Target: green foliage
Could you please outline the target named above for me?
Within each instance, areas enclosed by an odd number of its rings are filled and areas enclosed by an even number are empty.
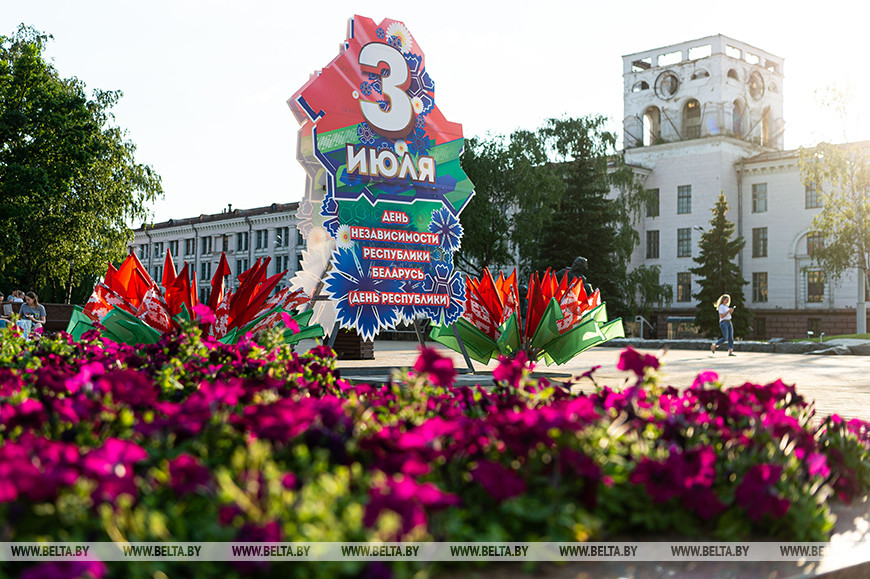
[[[870,273],[870,170],[866,148],[854,145],[835,145],[820,142],[816,147],[799,150],[799,164],[802,182],[807,186],[815,186],[823,206],[813,220],[812,229],[822,234],[823,244],[813,250],[812,259],[821,265],[830,277],[839,278],[845,273],[857,268]]]
[[[708,337],[712,338],[720,335],[718,312],[713,306],[720,296],[727,293],[731,296],[731,306],[736,307],[732,319],[735,337],[748,335],[750,331],[750,314],[744,308],[743,286],[749,284],[742,277],[736,262],[737,255],[744,246],[746,241],[741,237],[734,239],[735,225],[727,219],[728,204],[721,192],[716,204],[711,210],[713,217],[710,222],[710,228],[702,233],[699,245],[700,254],[693,260],[700,265],[689,270],[696,278],[702,290],[693,296],[700,300],[695,315],[696,322],[702,332]]]
[[[613,155],[617,136],[604,130],[605,117],[589,116],[580,118],[549,119],[540,132],[566,184],[563,196],[555,206],[552,218],[542,237],[534,269],[542,271],[549,267],[557,270],[571,265],[577,256],[584,256],[588,262],[587,278],[593,286],[599,288],[614,316],[626,317],[635,314],[630,305],[634,303],[635,288],[630,282],[627,267],[633,250],[640,240],[632,222],[646,202],[645,192],[635,180],[632,170],[623,164],[621,157]],[[661,287],[651,293],[665,293],[667,289]]]
[[[550,216],[549,208],[560,196],[564,186],[548,161],[544,143],[538,133],[519,130],[507,137],[498,135],[468,140],[461,160],[463,169],[475,185],[475,195],[461,217],[464,234],[461,248],[456,257],[459,266],[478,277],[486,267],[508,266],[516,262],[515,250],[519,255],[520,263],[526,264],[537,249],[537,242]]]
[[[40,291],[43,301],[67,301],[74,289],[88,288],[76,298],[82,299],[105,267],[105,263],[122,257],[131,236],[128,221],[147,218],[146,205],[162,194],[159,176],[148,166],[135,162],[135,146],[121,129],[110,124],[113,119],[111,111],[122,95],[120,91],[94,90],[90,99],[85,92],[85,84],[77,78],[63,78],[42,53],[50,37],[22,24],[14,35],[0,37],[0,284]]]

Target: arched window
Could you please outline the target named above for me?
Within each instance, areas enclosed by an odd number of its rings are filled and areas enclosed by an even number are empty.
[[[691,80],[702,79],[710,77],[709,76],[709,74],[706,70],[700,69],[696,71],[695,71],[691,77]]]
[[[772,116],[769,106],[763,110],[761,124],[761,144],[764,146],[770,146],[770,142],[772,137]]]
[[[661,136],[661,129],[660,112],[658,108],[654,106],[651,106],[645,112],[643,118],[643,146],[656,145]]]
[[[744,109],[739,100],[735,100],[733,104],[731,129],[734,136],[739,137],[743,137],[743,121]]]
[[[690,139],[699,138],[701,135],[701,109],[699,101],[695,99],[691,99],[684,104],[683,113],[683,138]]]
[[[727,76],[730,80],[731,79],[739,81],[738,72],[733,68],[728,71]]]
[[[645,81],[641,81],[636,83],[635,84],[632,88],[632,92],[638,92],[649,89],[649,84]]]

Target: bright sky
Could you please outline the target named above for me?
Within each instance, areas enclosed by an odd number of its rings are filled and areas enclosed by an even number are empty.
[[[537,128],[549,116],[601,114],[613,120],[611,128],[622,134],[622,55],[716,34],[729,36],[784,58],[785,147],[794,148],[824,139],[844,141],[844,123],[821,112],[814,92],[832,84],[850,89],[855,103],[870,103],[870,76],[866,71],[868,7],[844,0],[830,0],[805,11],[787,3],[737,0],[719,4],[639,1],[485,0],[447,0],[424,2],[322,0],[313,4],[294,0],[147,0],[1,0],[0,34],[11,35],[22,21],[54,36],[47,51],[63,77],[78,76],[89,88],[120,89],[125,95],[115,110],[117,123],[138,146],[137,161],[152,165],[162,177],[166,197],[153,207],[155,221],[220,212],[230,203],[237,209],[301,200],[305,174],[295,158],[297,123],[285,101],[317,70],[325,67],[339,52],[349,17],[356,13],[378,21],[388,17],[404,22],[425,54],[427,69],[436,86],[436,102],[448,120],[463,124],[465,137]],[[870,139],[868,120],[852,110],[846,140]]]

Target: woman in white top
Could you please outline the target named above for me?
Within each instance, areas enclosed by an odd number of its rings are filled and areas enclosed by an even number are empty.
[[[720,321],[720,329],[722,333],[722,337],[711,345],[711,352],[715,353],[717,347],[727,341],[728,343],[728,356],[734,356],[733,349],[733,345],[734,333],[731,318],[734,308],[730,306],[730,295],[724,293],[714,305],[718,312]]]

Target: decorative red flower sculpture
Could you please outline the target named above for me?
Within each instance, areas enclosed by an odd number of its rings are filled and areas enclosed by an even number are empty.
[[[536,271],[530,278],[525,311],[521,311],[516,270],[506,279],[501,272],[496,280],[487,268],[479,281],[468,277],[466,288],[466,310],[455,325],[435,325],[431,333],[433,339],[454,350],[460,351],[458,336],[462,339],[470,357],[484,364],[497,355],[512,356],[523,350],[532,361],[542,357],[548,363],[563,364],[586,349],[616,337],[624,337],[624,330],[620,318],[609,322],[598,289],[588,295],[582,279],[572,278],[569,283],[567,272],[561,279],[549,269],[541,277]]]
[[[156,342],[165,333],[180,327],[180,323],[194,318],[207,335],[225,343],[234,343],[247,332],[257,332],[275,326],[285,326],[285,340],[293,344],[302,339],[323,336],[323,330],[319,325],[307,326],[312,310],[291,316],[293,310],[310,301],[303,291],[287,288],[270,297],[272,292],[287,272],[281,272],[269,277],[266,272],[271,258],[258,259],[254,266],[238,275],[239,285],[235,292],[226,290],[225,279],[231,272],[224,253],[211,281],[212,291],[207,305],[198,302],[196,276],[187,263],[176,273],[171,254],[167,249],[161,283],[163,292],[135,254],[131,253],[117,269],[110,264],[103,282],[98,283],[84,308],[76,307],[67,331],[77,339],[86,331],[100,325],[102,335],[113,340],[130,344]]]

